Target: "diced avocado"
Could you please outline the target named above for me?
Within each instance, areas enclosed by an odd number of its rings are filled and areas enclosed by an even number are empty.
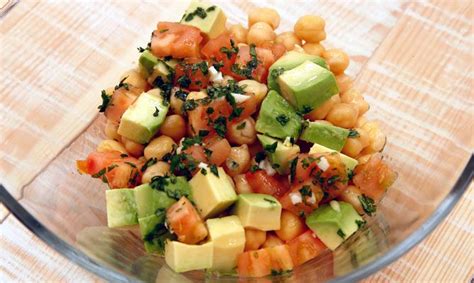
[[[196,206],[198,211],[203,219],[215,216],[226,209],[236,201],[237,197],[229,177],[222,168],[218,167],[217,169],[218,177],[211,170],[207,170],[205,175],[200,171],[189,181]]]
[[[298,66],[281,74],[277,79],[280,89],[280,93],[298,110],[307,113],[323,104],[326,101],[339,92],[336,82],[335,76],[328,70],[310,61],[306,61]]]
[[[163,61],[159,60],[152,70],[152,71],[149,75],[147,80],[149,84],[153,84],[158,77],[162,77],[163,82],[168,82],[172,79],[171,74],[172,76],[173,69],[169,66]]]
[[[133,225],[138,223],[137,212],[134,195],[134,189],[112,189],[106,191],[106,197],[107,217],[108,227],[119,227]]]
[[[225,31],[226,22],[227,18],[222,9],[216,6],[210,4],[203,1],[193,0],[183,16],[180,23],[197,27],[211,39],[215,38]]]
[[[349,203],[339,201],[332,201],[328,204],[321,206],[312,212],[306,219],[306,224],[329,249],[334,250],[345,240],[358,230],[359,226],[363,223],[363,219]]]
[[[176,272],[183,272],[202,269],[207,269],[212,267],[213,259],[213,242],[208,242],[204,244],[200,245],[190,245],[175,241],[167,241],[165,248],[165,260],[168,265],[172,269]]]
[[[320,57],[295,51],[289,51],[270,66],[269,71],[268,80],[267,78],[269,88],[280,92],[279,86],[277,82],[278,76],[284,72],[292,69],[300,65],[306,61],[310,61],[324,68],[328,69],[327,65],[324,59]]]
[[[138,143],[143,144],[148,143],[153,136],[154,136],[165,119],[169,106],[164,102],[159,89],[153,89],[145,93],[142,93],[130,107],[126,110],[121,119],[118,130],[118,134]]]
[[[348,170],[352,170],[358,165],[358,161],[344,154],[340,153],[339,154],[340,156],[342,161],[345,165],[347,169]],[[315,143],[311,148],[309,152],[311,154],[315,153],[338,152],[334,150],[326,147],[319,144]]]
[[[300,148],[298,145],[289,143],[289,144],[273,138],[264,135],[258,134],[257,136],[260,142],[264,148],[271,147],[276,143],[276,147],[273,152],[266,151],[267,155],[271,161],[272,165],[279,174],[288,174],[289,170],[289,164],[292,159],[300,152]]]
[[[236,216],[228,216],[222,218],[208,219],[206,222],[209,232],[210,239],[214,244],[214,252],[213,263],[211,269],[219,271],[230,271],[237,265],[237,256],[244,251],[245,241],[245,231],[238,217]]]
[[[153,55],[150,50],[146,50],[141,53],[141,54],[139,58],[139,65],[140,69],[144,71],[144,72],[147,76],[151,74],[156,64],[158,64],[159,60],[156,56]]]
[[[163,247],[162,246],[163,241],[158,234],[165,234],[162,232],[166,232],[164,224],[165,222],[165,212],[164,210],[159,213],[140,218],[138,220],[141,235],[144,242],[144,246],[146,251],[151,253],[152,252],[162,252]]]
[[[339,152],[341,151],[346,141],[349,134],[349,130],[342,128],[338,127],[317,122],[309,122],[305,128],[302,132],[300,139],[309,142],[313,143],[317,143],[324,146]]]
[[[143,184],[134,188],[134,195],[136,203],[137,211],[139,219],[145,217],[155,214],[158,209],[166,209],[177,201],[170,197],[163,191],[156,190],[151,188],[149,184]]]
[[[267,95],[263,101],[260,110],[258,118],[256,122],[256,130],[261,133],[265,134],[272,137],[284,139],[284,138],[289,137],[297,138],[302,126],[302,120],[293,107],[281,96],[277,92],[272,90]]]
[[[247,194],[239,194],[236,204],[233,210],[233,214],[238,216],[242,224],[246,228],[252,228],[264,231],[276,230],[280,229],[280,219],[282,207],[278,200],[272,196],[264,194],[256,194],[251,193]]]

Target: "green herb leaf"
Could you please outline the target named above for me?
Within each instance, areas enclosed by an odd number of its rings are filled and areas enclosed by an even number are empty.
[[[355,222],[358,227],[358,229],[362,228],[367,222],[363,220],[355,220]]]
[[[268,202],[273,205],[277,203],[276,201],[268,198],[264,198],[262,199]]]
[[[216,132],[219,136],[224,138],[227,130],[226,123],[226,118],[223,116],[219,116],[214,122],[213,128],[214,128]]]
[[[105,91],[106,90],[102,90],[101,92],[102,104],[98,106],[99,112],[105,112],[105,111],[109,105],[111,101],[111,96],[108,96]]]
[[[274,69],[270,72],[270,76],[274,79],[277,79],[280,75],[284,73],[285,70],[281,67],[279,67]]]
[[[353,129],[350,129],[349,131],[348,138],[355,138],[360,137],[360,135],[357,130]]]
[[[269,145],[265,145],[264,150],[269,153],[275,153],[276,149],[278,145],[278,142],[274,142],[274,143]]]
[[[179,77],[176,82],[177,82],[178,85],[183,88],[188,88],[190,85],[192,81],[191,80],[188,76],[184,75],[183,75]]]
[[[157,163],[157,159],[156,158],[152,158],[148,160],[147,161],[143,166],[142,165],[141,172],[145,172],[146,169],[151,166]]]
[[[338,229],[337,234],[338,235],[343,239],[345,239],[345,235],[346,236],[344,232],[340,229]]]
[[[212,172],[215,176],[219,177],[219,173],[216,165],[213,164],[209,166],[210,168],[211,174]]]
[[[283,114],[281,114],[277,116],[276,119],[282,126],[285,126],[289,121],[289,117]]]
[[[155,105],[155,112],[153,114],[154,117],[158,117],[159,115],[159,110]]]
[[[236,129],[241,130],[245,128],[246,124],[245,120],[244,122],[243,122],[236,127]]]
[[[311,197],[313,193],[312,192],[310,186],[306,185],[304,185],[304,187],[303,185],[299,191],[300,192],[302,197]]]
[[[293,159],[290,164],[290,180],[292,183],[295,179],[296,174],[296,170],[298,159],[298,157],[297,157]]]
[[[364,211],[370,216],[376,212],[376,207],[375,203],[373,199],[369,197],[364,194],[363,194],[357,198],[360,200],[360,201]]]

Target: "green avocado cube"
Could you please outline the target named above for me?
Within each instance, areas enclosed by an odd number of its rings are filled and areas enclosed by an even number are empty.
[[[284,139],[284,138],[289,137],[297,138],[300,132],[302,125],[302,120],[301,116],[297,114],[294,108],[280,95],[275,90],[270,90],[262,103],[256,124],[256,130],[259,132],[272,137]]]
[[[201,245],[192,245],[186,244],[176,241],[167,241],[165,248],[165,260],[169,267],[176,272],[185,272],[193,270],[207,269],[212,267],[213,259],[213,245],[214,245],[212,241]]]
[[[180,23],[193,26],[198,28],[211,39],[215,38],[225,31],[226,22],[227,18],[222,9],[214,5],[207,3],[203,1],[193,0],[190,4],[182,18]]]
[[[141,53],[141,54],[139,58],[139,67],[147,76],[151,74],[153,71],[154,67],[158,64],[159,60],[157,57],[152,54],[150,50],[146,50]]]
[[[345,165],[348,171],[354,170],[354,168],[358,165],[358,161],[344,154],[340,153],[337,154],[339,154],[342,161]],[[309,152],[310,154],[317,153],[327,153],[338,152],[334,150],[326,147],[319,144],[315,143],[311,148]]]
[[[215,216],[222,212],[230,206],[236,201],[237,197],[230,178],[221,167],[217,168],[218,177],[210,170],[205,170],[206,174],[201,170],[195,175],[193,177],[189,182],[196,207],[202,218],[204,219]]]
[[[349,130],[342,128],[338,127],[317,122],[308,122],[307,126],[303,129],[300,139],[308,142],[315,143],[319,144],[334,150],[340,152],[344,146],[349,134]]]
[[[158,89],[153,89],[145,93],[142,93],[133,104],[129,106],[129,107],[122,116],[118,130],[118,134],[140,144],[148,143],[150,140],[156,133],[166,117],[168,111],[169,105],[165,103],[161,95],[161,91]]]
[[[176,200],[168,196],[165,191],[161,191],[153,189],[149,184],[143,184],[134,188],[134,195],[137,209],[138,217],[141,218],[153,215],[160,209],[166,209],[176,202]]]
[[[347,239],[358,230],[362,223],[364,223],[363,219],[349,203],[338,201],[331,201],[330,204],[326,204],[319,207],[310,214],[306,219],[306,224],[329,249],[334,250]]]
[[[237,256],[244,251],[245,241],[245,231],[238,217],[234,215],[220,218],[208,219],[206,223],[209,233],[210,241],[214,242],[214,250],[213,263],[211,269],[219,271],[230,271],[237,265]]]
[[[280,92],[280,88],[277,81],[278,77],[284,72],[292,69],[300,65],[306,61],[310,61],[324,68],[329,69],[324,59],[320,57],[313,55],[308,54],[295,51],[289,51],[270,66],[269,71],[268,80],[267,78],[269,88]]]
[[[246,228],[251,228],[266,231],[276,230],[280,229],[280,219],[282,207],[278,200],[272,196],[264,194],[257,194],[250,193],[246,194],[239,194],[238,199],[233,210],[233,214],[238,216],[242,225]]]
[[[272,148],[273,152],[266,150],[267,155],[269,159],[276,171],[280,174],[288,174],[290,161],[296,157],[300,151],[300,147],[296,144],[292,144],[288,142],[281,142],[281,141],[264,135],[258,134],[257,136],[264,149],[268,148]],[[274,148],[276,142],[276,147]]]
[[[160,213],[155,214],[140,218],[138,220],[141,235],[144,242],[144,246],[146,251],[150,253],[155,252],[162,252],[162,247],[160,247],[162,240],[154,234],[160,230],[167,229],[164,227],[165,219],[165,213],[164,211]]]
[[[117,227],[121,227],[125,226],[134,225],[138,223],[137,212],[134,195],[134,189],[112,189],[106,191],[106,197],[107,219],[108,227],[112,228]]]
[[[339,92],[336,82],[335,76],[328,70],[310,61],[306,61],[298,66],[281,74],[277,79],[281,92],[282,96],[286,98],[297,110],[307,113],[323,104],[326,101]]]

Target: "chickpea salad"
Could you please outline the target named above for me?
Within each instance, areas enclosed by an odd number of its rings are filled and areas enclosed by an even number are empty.
[[[271,8],[256,8],[249,12],[247,28],[240,24],[228,25],[223,9],[209,3],[193,1],[178,22],[159,22],[147,45],[139,48],[138,67],[126,72],[116,86],[101,91],[102,104],[97,108],[106,116],[105,138],[85,160],[77,160],[77,171],[105,182],[109,188],[105,191],[108,226],[112,228],[138,225],[146,252],[163,254],[167,265],[176,272],[203,270],[246,277],[259,277],[286,273],[315,258],[326,250],[335,250],[367,222],[362,218],[372,216],[384,194],[396,179],[396,174],[380,155],[387,140],[376,122],[366,120],[365,115],[370,107],[344,72],[349,64],[349,56],[340,49],[325,49],[321,42],[326,38],[325,21],[317,15],[304,15],[295,21],[294,30],[275,34],[281,20],[278,12]]]

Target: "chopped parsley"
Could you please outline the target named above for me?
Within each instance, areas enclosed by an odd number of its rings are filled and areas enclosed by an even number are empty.
[[[211,166],[210,164],[210,168],[211,174],[212,172],[215,176],[219,177],[219,173],[216,165],[212,164]]]
[[[196,135],[198,136],[188,137],[184,138],[184,139],[181,144],[182,146],[182,150],[186,150],[188,148],[196,144],[201,145],[202,141],[202,136],[200,135]]]
[[[169,29],[163,29],[158,31],[160,32],[158,33],[163,33],[169,31]]]
[[[250,44],[250,48],[249,52],[251,57],[251,60],[246,63],[246,65],[241,68],[238,64],[234,64],[231,66],[231,70],[238,75],[251,79],[253,71],[257,68],[259,62],[257,57],[256,48],[255,44]]]
[[[216,6],[214,5],[209,7],[206,9],[206,12],[211,12],[215,10],[216,8]]]
[[[353,129],[350,129],[349,131],[348,138],[355,138],[360,137],[360,135],[357,130]]]
[[[143,166],[142,165],[141,172],[145,172],[146,169],[151,166],[157,163],[157,159],[156,158],[152,158],[148,160],[147,161]]]
[[[299,191],[302,197],[306,197],[304,196],[310,197],[312,196],[312,192],[310,186],[306,185],[304,185],[304,187],[303,185]]]
[[[293,159],[290,164],[290,181],[293,182],[295,178],[296,174],[296,170],[298,159],[298,157],[297,157]]]
[[[273,205],[277,203],[276,201],[268,198],[263,198],[263,200],[268,202]]]
[[[209,133],[209,131],[207,130],[200,130],[198,134],[199,137],[206,137]]]
[[[265,152],[263,151],[259,151],[261,152],[257,152],[255,156],[255,159],[256,163],[260,163],[261,161],[265,160],[266,156]]]
[[[226,125],[226,118],[223,116],[219,116],[215,121],[214,119],[214,123],[213,127],[216,132],[219,136],[224,138],[226,133],[227,128]]]
[[[271,269],[271,275],[273,276],[277,276],[286,274],[291,272],[291,270],[285,270],[281,269],[277,270],[275,269]]]
[[[101,92],[102,104],[98,106],[99,112],[105,112],[106,108],[110,105],[111,100],[111,96],[107,95],[105,90],[102,90]]]
[[[274,69],[270,72],[270,76],[275,79],[279,77],[285,70],[281,67],[279,67]]]
[[[360,201],[364,211],[370,216],[374,213],[376,212],[376,207],[375,203],[373,199],[369,197],[364,194],[362,194],[362,195],[358,197]]]
[[[250,167],[249,171],[253,173],[259,170],[261,170],[261,168],[260,168],[256,165],[254,165]]]
[[[184,75],[180,76],[177,80],[178,81],[176,81],[179,86],[184,88],[188,88],[192,82],[191,80],[188,76]]]
[[[126,88],[124,89],[129,90],[129,85],[128,83],[124,83],[124,82],[128,77],[129,76],[125,77],[119,82],[120,83],[113,88],[116,90],[122,88]]]
[[[207,176],[207,170],[205,168],[201,168],[200,173],[201,171],[201,174],[205,176],[206,174]]]
[[[343,239],[345,239],[345,235],[346,236],[344,232],[340,229],[338,229],[337,234],[338,235]]]
[[[188,99],[190,100],[186,100],[183,104],[183,110],[186,111],[191,111],[197,108],[199,105],[197,101],[198,100],[192,99]]]
[[[187,92],[180,89],[178,90],[174,93],[174,96],[182,101],[186,101],[186,99],[188,95],[188,93]]]
[[[275,152],[278,145],[278,142],[274,142],[274,143],[269,145],[265,145],[264,150],[269,153],[273,153]]]
[[[307,105],[304,105],[302,111],[301,111],[303,115],[306,114],[310,113],[312,111],[312,107]]]
[[[213,66],[217,71],[221,70],[219,69],[222,68],[224,65],[223,61],[219,61],[214,63],[213,62]]]
[[[141,47],[137,47],[137,50],[141,53],[142,53],[147,50],[150,50],[151,48],[151,42],[149,42],[148,41],[147,46],[146,48]]]
[[[159,115],[159,111],[158,107],[155,106],[155,110],[153,114],[154,117],[158,117]]]
[[[279,115],[275,118],[282,126],[285,126],[289,121],[289,117],[284,114],[281,114]]]
[[[204,148],[204,152],[207,158],[211,158],[209,157],[212,155],[213,151],[207,148]]]
[[[201,19],[205,19],[207,16],[207,12],[201,7],[197,7],[194,11],[188,14],[183,15],[184,21],[188,22],[193,20],[195,16],[197,16],[201,18]],[[212,6],[208,8],[208,9],[212,7]],[[214,8],[215,10],[215,5]],[[209,10],[212,11],[214,10]]]
[[[362,228],[367,222],[363,220],[355,220],[355,222],[358,227],[358,229]]]
[[[224,47],[226,46],[220,48],[220,52],[225,54],[226,55],[228,59],[232,59],[231,58],[233,54],[237,54],[239,52],[239,48],[235,45],[235,43],[231,38],[230,41],[231,48]]]
[[[215,113],[214,112],[214,108],[213,107],[209,107],[206,109],[206,113],[209,114]]]
[[[241,130],[245,128],[246,124],[245,120],[244,122],[243,122],[236,127],[237,130]]]

